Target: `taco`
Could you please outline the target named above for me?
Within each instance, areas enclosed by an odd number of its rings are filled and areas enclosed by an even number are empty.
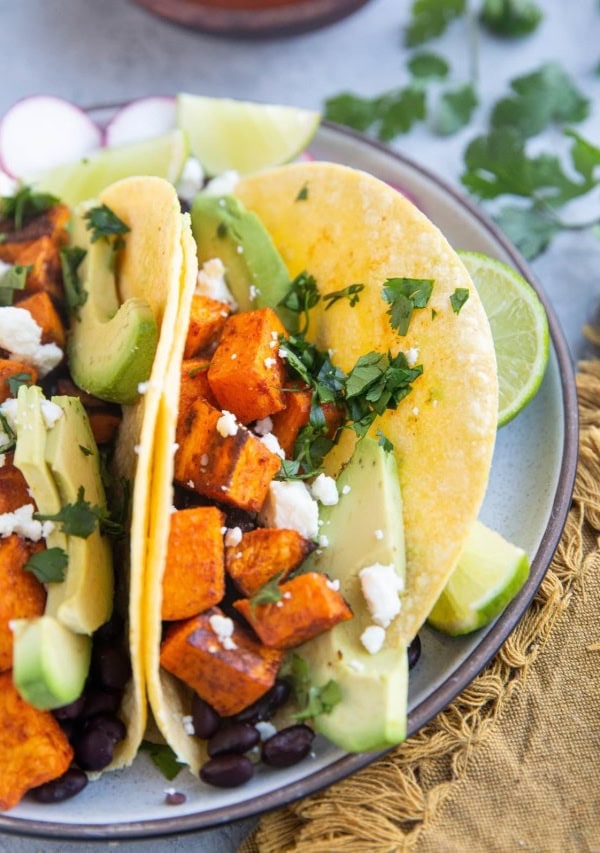
[[[1,345],[8,357],[1,361],[3,440],[9,452],[0,471],[0,574],[3,590],[0,618],[0,753],[4,770],[0,790],[0,809],[12,808],[32,787],[43,802],[71,796],[100,771],[131,765],[146,727],[146,696],[142,660],[141,591],[148,517],[148,493],[159,395],[185,272],[195,280],[193,240],[172,185],[155,178],[133,178],[111,186],[96,200],[73,212],[53,199],[21,190],[21,212],[30,210],[24,224],[4,223],[6,235],[0,254],[8,265],[6,282],[14,291],[14,304],[0,309]],[[17,206],[4,198],[4,213]],[[123,512],[116,520],[116,504]]]
[[[179,759],[196,772],[206,759],[205,738],[225,720],[264,719],[264,704],[274,706],[278,675],[291,669],[309,706],[295,720],[322,715],[345,698],[339,684],[311,685],[304,651],[315,641],[358,622],[340,591],[340,578],[326,576],[331,565],[313,497],[318,496],[322,507],[344,501],[331,478],[347,476],[358,457],[386,480],[394,470],[397,513],[388,526],[403,530],[404,541],[392,531],[398,575],[406,558],[406,579],[391,578],[399,612],[387,621],[383,643],[400,662],[455,565],[485,494],[495,440],[498,392],[494,349],[487,318],[464,266],[438,229],[402,195],[370,175],[330,163],[301,163],[242,178],[232,198],[208,199],[199,195],[192,207],[192,221],[201,267],[200,283],[214,285],[210,295],[183,289],[157,420],[144,600],[145,668],[150,702],[157,725]],[[268,265],[253,254],[241,275],[235,259],[250,253],[244,234],[261,230],[271,253]],[[402,725],[392,735],[361,742],[356,749],[377,748],[402,739]],[[351,664],[377,672],[377,648]],[[216,768],[200,772],[204,780],[226,785]],[[212,714],[217,723],[194,729],[195,722]],[[406,697],[397,695],[389,704],[404,708]],[[357,505],[357,526],[368,506]],[[405,686],[406,667],[393,684]],[[347,749],[350,740],[327,734]],[[365,597],[351,604],[367,612]],[[373,554],[382,530],[373,530]],[[393,450],[384,462],[380,445]]]

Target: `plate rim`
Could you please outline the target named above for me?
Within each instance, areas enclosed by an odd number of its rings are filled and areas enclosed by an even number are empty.
[[[574,488],[578,456],[578,406],[574,366],[566,339],[553,309],[537,277],[524,259],[488,215],[450,182],[415,160],[355,130],[323,120],[319,128],[354,141],[363,146],[378,151],[429,181],[469,213],[506,254],[514,268],[533,286],[547,313],[552,347],[557,361],[564,421],[562,457],[551,513],[538,548],[532,560],[529,577],[522,589],[502,613],[481,641],[438,687],[409,712],[407,722],[407,738],[411,737],[449,705],[488,664],[520,621],[539,588],[558,546],[566,521]],[[187,815],[123,822],[113,825],[57,822],[26,819],[0,813],[0,832],[10,835],[93,841],[131,840],[189,833],[218,827],[224,824],[261,815],[324,789],[358,771],[394,749],[342,756],[324,768],[275,790],[241,802]],[[123,107],[122,102],[95,105],[85,108],[85,112],[98,112]]]

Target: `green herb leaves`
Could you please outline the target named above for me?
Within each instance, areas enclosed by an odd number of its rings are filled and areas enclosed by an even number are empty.
[[[31,385],[33,380],[32,374],[28,372],[21,372],[14,374],[6,379],[6,384],[12,397],[17,397],[19,389],[22,385]]]
[[[27,220],[49,209],[59,203],[59,199],[49,193],[37,193],[29,186],[21,186],[14,195],[0,198],[0,219],[12,220],[15,230],[20,230]]]
[[[31,265],[25,266],[16,264],[10,266],[0,273],[0,307],[9,306],[13,304],[15,290],[23,290],[26,284],[27,274],[31,269]]]
[[[77,315],[79,308],[86,302],[88,294],[81,283],[78,270],[82,262],[86,255],[86,251],[80,247],[72,246],[74,247],[66,247],[60,250],[60,257],[66,298],[70,310]]]
[[[539,7],[531,0],[484,0],[480,18],[483,25],[494,34],[505,37],[519,37],[527,35],[536,29],[542,18],[542,13]]]
[[[413,0],[410,20],[405,30],[405,43],[407,47],[415,47],[443,34],[450,22],[464,14],[466,10],[466,0]]]
[[[89,210],[84,214],[84,218],[87,222],[86,228],[91,231],[91,241],[93,243],[103,238],[110,241],[113,238],[117,238],[113,244],[115,249],[121,248],[121,244],[119,240],[125,234],[129,232],[129,228],[107,205],[103,204]]]
[[[296,653],[292,653],[284,665],[284,674],[291,678],[295,698],[300,710],[293,715],[294,719],[301,720],[313,718],[321,714],[329,714],[341,700],[341,691],[338,683],[333,680],[328,681],[324,686],[311,685],[309,669],[306,660]]]
[[[66,552],[61,547],[54,547],[32,554],[25,565],[24,570],[32,573],[42,583],[52,583],[61,582],[64,580],[68,559]]]
[[[351,308],[359,302],[360,294],[364,288],[363,284],[356,283],[334,292],[321,296],[316,281],[312,275],[303,270],[291,283],[290,287],[279,305],[298,315],[303,319],[300,326],[299,335],[304,335],[308,329],[309,321],[309,311],[322,300],[326,303],[325,310],[329,309],[332,305],[341,300],[347,299]]]
[[[383,298],[391,305],[387,313],[390,318],[390,325],[402,336],[406,335],[414,308],[425,308],[430,298],[434,282],[430,279],[394,278],[386,279],[383,289]]]
[[[179,773],[183,765],[177,761],[177,757],[171,747],[165,744],[158,744],[145,740],[140,743],[140,750],[148,753],[150,758],[153,763],[165,778],[170,781],[174,779]]]
[[[454,292],[450,296],[450,302],[454,313],[458,315],[469,297],[470,292],[468,288],[456,288]]]
[[[85,498],[83,485],[79,488],[77,502],[64,505],[58,513],[50,514],[34,513],[33,517],[37,520],[59,522],[62,530],[65,534],[82,538],[88,538],[98,525],[102,532],[117,536],[121,533],[120,525],[111,519],[108,512],[105,508],[96,505],[92,506]]]
[[[251,610],[254,610],[257,606],[272,603],[276,603],[282,599],[282,593],[279,584],[284,572],[279,572],[263,585],[249,600]]]

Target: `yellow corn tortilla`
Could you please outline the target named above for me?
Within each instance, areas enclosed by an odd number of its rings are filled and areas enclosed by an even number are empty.
[[[262,219],[293,277],[305,269],[314,276],[323,295],[357,282],[366,285],[355,308],[342,299],[326,311],[322,302],[313,309],[308,337],[325,349],[333,350],[332,361],[348,372],[360,356],[372,350],[411,353],[424,370],[396,411],[387,413],[374,424],[373,433],[380,429],[393,442],[399,466],[404,508],[404,521],[407,557],[407,581],[400,614],[390,630],[407,643],[416,635],[454,568],[467,535],[480,510],[488,480],[496,434],[498,390],[495,353],[489,323],[467,271],[440,231],[408,199],[368,174],[330,163],[302,163],[243,178],[235,189],[242,202]],[[402,338],[391,328],[381,290],[387,277],[429,278],[435,281],[429,307],[413,312],[407,335]],[[354,435],[348,431],[327,463],[332,474],[351,456]],[[458,288],[469,288],[469,297],[458,315],[453,312],[449,297]]]

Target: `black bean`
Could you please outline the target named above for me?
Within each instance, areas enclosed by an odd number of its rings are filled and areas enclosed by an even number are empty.
[[[124,621],[121,615],[114,610],[109,621],[103,624],[94,634],[94,643],[100,643],[104,645],[116,643],[123,634],[124,628]]]
[[[74,743],[75,759],[77,763],[83,770],[95,771],[104,769],[112,760],[115,742],[111,735],[101,728],[90,728],[85,731],[81,732]]]
[[[105,713],[114,714],[118,711],[121,703],[121,694],[107,690],[99,690],[95,689],[86,693],[85,699],[85,703],[82,715],[85,718]]]
[[[268,765],[276,767],[289,767],[301,761],[310,751],[314,736],[314,732],[307,726],[303,724],[296,724],[281,730],[262,743],[262,759]]]
[[[245,783],[253,776],[254,768],[251,762],[246,756],[234,754],[225,754],[208,760],[200,770],[200,777],[204,782],[213,786],[224,788],[236,787]]]
[[[63,721],[76,719],[82,715],[86,700],[84,695],[79,697],[79,698],[67,705],[54,709],[53,713],[56,719],[61,722]]]
[[[38,802],[47,804],[61,802],[78,794],[86,786],[88,781],[87,776],[83,771],[77,768],[69,768],[62,776],[43,784],[38,787],[33,789],[31,793]]]
[[[240,508],[232,507],[223,507],[226,514],[225,525],[229,528],[239,527],[243,534],[252,530],[256,527],[255,517]]]
[[[203,739],[208,739],[213,736],[219,727],[221,722],[221,718],[217,712],[206,702],[195,693],[192,702],[191,714],[193,721],[195,735]]]
[[[419,659],[421,655],[421,643],[419,635],[416,635],[410,644],[408,648],[408,664],[409,670],[415,666]]]
[[[173,791],[168,791],[165,796],[165,803],[168,805],[180,805],[186,802],[186,796],[183,792]]]
[[[227,753],[244,753],[251,749],[259,742],[260,738],[259,732],[250,724],[238,722],[231,722],[219,729],[208,742],[207,747],[209,756],[213,757]]]
[[[128,655],[126,651],[116,646],[100,646],[94,649],[93,662],[93,675],[100,685],[106,688],[116,690],[122,690],[131,676],[131,667]]]
[[[289,683],[283,680],[278,680],[269,691],[252,704],[234,716],[233,719],[239,722],[244,722],[253,723],[263,720],[269,720],[272,716],[275,710],[283,704],[289,697],[291,690]]]
[[[105,714],[101,714],[87,719],[85,722],[83,730],[87,732],[94,729],[101,729],[116,743],[124,739],[126,735],[126,727],[122,720],[114,715]]]

